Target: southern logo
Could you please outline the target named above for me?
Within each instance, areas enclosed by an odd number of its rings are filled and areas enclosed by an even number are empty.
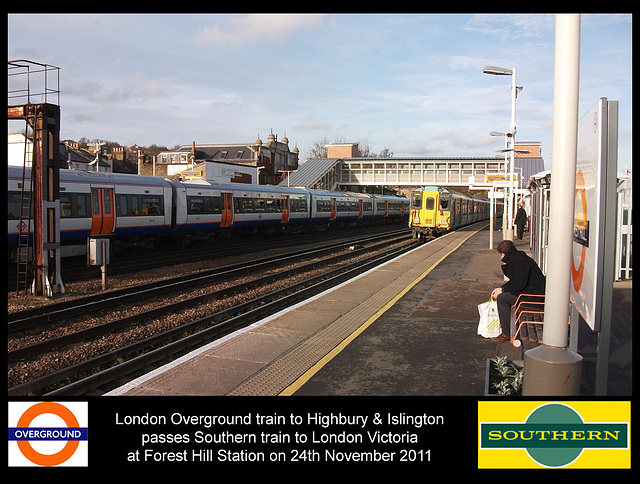
[[[572,402],[568,403],[552,402],[547,403],[533,402],[479,402],[479,468],[532,468],[536,467],[557,468],[569,467],[584,468],[627,468],[630,464],[629,438],[630,402]]]

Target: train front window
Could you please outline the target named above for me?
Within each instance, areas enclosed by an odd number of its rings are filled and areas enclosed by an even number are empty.
[[[440,197],[440,210],[448,210],[449,208],[449,201],[448,197]]]
[[[429,210],[433,210],[435,206],[435,198],[433,197],[427,197],[426,204],[426,209]]]
[[[416,193],[413,196],[411,204],[412,202],[412,207],[416,209],[418,209],[422,208],[422,194],[420,193]]]

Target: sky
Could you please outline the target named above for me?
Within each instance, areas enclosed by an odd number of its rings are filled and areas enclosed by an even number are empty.
[[[555,15],[533,14],[34,14],[8,14],[8,60],[23,59],[60,67],[61,139],[101,139],[131,146],[242,143],[251,143],[259,136],[264,142],[271,131],[281,139],[286,134],[291,148],[298,147],[303,162],[314,144],[325,140],[361,143],[378,153],[387,147],[396,157],[495,156],[504,145],[504,138],[489,136],[490,131],[508,131],[511,118],[510,76],[492,76],[481,72],[486,65],[517,69],[516,83],[523,87],[516,102],[517,141],[541,141],[545,166],[551,169],[555,31]],[[579,117],[585,113],[602,97],[619,102],[619,170],[631,169],[632,143],[632,14],[590,14],[581,16]]]

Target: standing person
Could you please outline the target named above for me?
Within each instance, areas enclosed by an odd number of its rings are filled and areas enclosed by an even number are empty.
[[[502,271],[509,280],[501,287],[495,288],[491,295],[497,302],[499,316],[502,332],[499,336],[492,338],[496,343],[510,340],[511,309],[520,294],[544,294],[546,282],[545,277],[535,261],[522,251],[517,250],[511,240],[504,240],[498,245],[497,249],[503,262]]]
[[[518,239],[523,240],[524,229],[527,221],[527,213],[523,207],[523,203],[521,200],[518,204],[518,208],[514,222],[517,228],[517,235]]]

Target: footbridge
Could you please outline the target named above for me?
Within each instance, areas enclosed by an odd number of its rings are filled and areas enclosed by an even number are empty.
[[[444,158],[333,158],[308,160],[279,185],[286,186],[302,186],[315,189],[336,190],[353,190],[361,186],[383,186],[400,188],[427,185],[439,185],[451,187],[491,186],[493,181],[500,180],[509,181],[504,157],[446,157]],[[545,169],[542,157],[515,157],[514,172],[517,184],[521,179],[523,188],[530,176]]]

